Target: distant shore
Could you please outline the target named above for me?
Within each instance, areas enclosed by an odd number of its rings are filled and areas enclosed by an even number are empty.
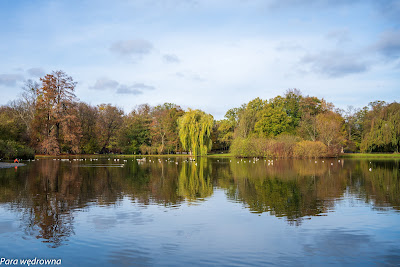
[[[370,158],[373,159],[377,158],[392,159],[400,159],[400,153],[345,153],[340,156],[341,158],[345,158],[364,159]]]
[[[7,168],[19,167],[26,166],[26,164],[20,163],[12,163],[0,162],[0,169]]]
[[[51,155],[35,155],[35,158],[39,159],[52,158],[112,158],[129,158],[158,157],[162,158],[169,157],[194,157],[188,154],[160,154],[162,155],[154,154],[148,155],[116,154],[82,154],[70,155],[66,154],[64,155],[53,156]],[[371,159],[375,158],[396,159],[400,159],[400,153],[344,153],[337,156],[337,158],[355,158],[353,159],[359,158],[364,159],[371,158]],[[236,157],[231,153],[225,152],[227,153],[211,153],[203,157],[217,158],[224,157]]]

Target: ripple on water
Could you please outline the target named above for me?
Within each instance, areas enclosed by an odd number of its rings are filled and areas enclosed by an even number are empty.
[[[153,263],[153,258],[151,254],[147,249],[140,247],[135,247],[133,248],[120,248],[112,251],[108,253],[107,258],[108,262],[116,266],[149,266]]]
[[[313,168],[307,167],[307,162],[280,161],[271,166],[256,164],[223,164],[222,160],[212,161],[204,165],[198,164],[196,169],[189,169],[189,163],[170,164],[148,163],[137,165],[136,160],[123,168],[105,168],[100,160],[99,168],[70,168],[70,163],[64,162],[57,168],[61,161],[30,163],[31,174],[7,170],[1,180],[2,201],[7,204],[7,208],[0,210],[0,252],[12,256],[62,256],[64,266],[127,266],[144,265],[185,266],[200,265],[204,266],[327,265],[400,265],[400,242],[399,221],[398,168],[381,165],[380,176],[363,171],[362,163],[332,167],[312,162]],[[182,179],[189,174],[191,179]],[[51,246],[52,242],[56,243],[57,247]]]

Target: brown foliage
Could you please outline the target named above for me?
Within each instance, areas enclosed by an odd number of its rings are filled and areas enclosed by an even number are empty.
[[[62,71],[55,71],[41,79],[42,85],[36,92],[37,97],[35,109],[35,114],[32,125],[32,132],[34,143],[39,151],[46,154],[58,154],[63,151],[70,153],[79,153],[79,141],[81,137],[81,127],[77,115],[76,103],[77,99],[74,93],[76,83],[72,78]]]

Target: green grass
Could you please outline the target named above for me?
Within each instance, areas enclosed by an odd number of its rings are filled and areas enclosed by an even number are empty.
[[[364,159],[369,158],[376,158],[395,159],[400,159],[400,153],[346,153],[340,156],[343,158],[353,158],[355,159],[360,158]]]
[[[61,155],[57,156],[45,155],[35,155],[35,158],[95,158],[130,158],[155,157],[159,158],[180,157],[190,157],[186,154],[171,154],[157,155],[159,154],[151,155],[143,155],[121,154],[79,154],[77,155]],[[340,156],[340,158],[366,159],[372,159],[376,158],[387,159],[400,159],[400,153],[390,153],[392,154],[386,153],[345,153]],[[223,158],[234,157],[233,153],[217,153],[215,154],[209,154],[205,157],[214,158]]]
[[[217,154],[208,154],[207,157],[217,158],[226,157],[233,157],[235,156],[231,153],[222,153],[224,154],[219,153]]]

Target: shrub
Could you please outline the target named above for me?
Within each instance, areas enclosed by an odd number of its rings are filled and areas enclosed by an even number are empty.
[[[274,139],[256,137],[242,138],[238,138],[234,140],[231,146],[231,152],[234,156],[241,157],[293,157],[293,153],[296,142],[298,138],[293,136],[287,135],[282,135]]]
[[[311,158],[324,157],[328,156],[328,150],[326,145],[319,141],[300,141],[295,145],[294,150],[294,155],[295,157],[304,158]]]
[[[262,147],[262,142],[254,138],[238,138],[233,141],[233,142],[231,146],[231,152],[234,156],[241,157],[251,157],[262,156],[262,150],[261,145]]]
[[[299,141],[298,137],[287,135],[283,135],[273,139],[255,137],[243,138],[238,138],[233,141],[231,147],[231,153],[237,157],[264,157],[287,158],[297,157],[298,158],[309,158],[326,157],[330,155],[333,155],[326,145],[319,141],[314,142],[312,141]]]
[[[33,159],[35,155],[34,150],[31,148],[13,141],[5,140],[0,140],[0,158],[11,159],[15,158],[26,159]]]
[[[300,139],[301,138],[291,135],[286,134],[282,134],[278,136],[277,135],[276,139],[272,140],[273,152],[273,157],[289,158],[294,157],[294,149],[296,145],[296,144]]]

